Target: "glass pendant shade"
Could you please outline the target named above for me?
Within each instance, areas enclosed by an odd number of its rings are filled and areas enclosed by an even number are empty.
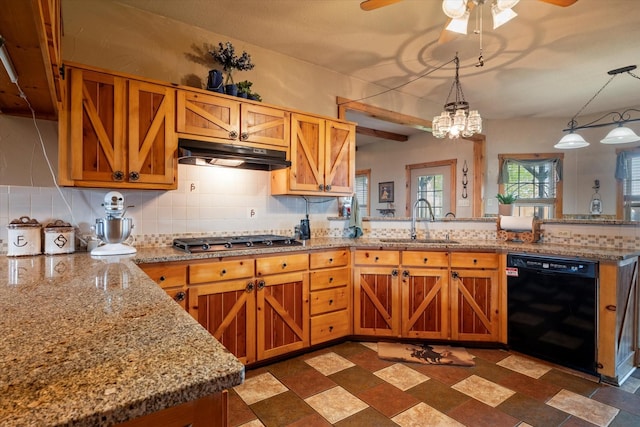
[[[458,18],[453,18],[449,24],[447,25],[446,30],[466,35],[468,30],[468,22],[470,14],[467,10],[462,17]]]
[[[517,15],[511,8],[502,10],[495,4],[491,7],[491,11],[493,18],[493,30],[499,27],[517,16]]]
[[[632,129],[623,126],[619,126],[610,131],[605,138],[600,141],[601,143],[606,144],[621,144],[635,142],[640,141],[640,137]]]
[[[442,7],[445,14],[449,17],[454,19],[462,17],[465,13],[467,8],[467,0],[443,0]]]
[[[582,148],[590,145],[581,135],[571,132],[564,136],[558,143],[554,145],[555,148],[560,149],[571,149]]]
[[[520,0],[496,0],[495,5],[501,10],[509,9],[515,6],[519,1]]]
[[[469,134],[464,136],[470,136],[476,133],[482,133],[482,120],[480,115],[477,110],[471,110],[468,117],[467,122],[467,130]]]

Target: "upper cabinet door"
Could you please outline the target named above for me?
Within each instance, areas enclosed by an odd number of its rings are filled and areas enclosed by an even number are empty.
[[[71,176],[73,180],[110,182],[123,180],[126,172],[125,146],[126,142],[125,115],[126,82],[123,78],[87,70],[73,69],[71,73],[70,126],[71,148],[70,152],[71,162]]]
[[[241,108],[241,124],[240,141],[262,144],[288,150],[290,142],[290,113],[283,110],[246,103],[242,103]]]
[[[239,139],[239,124],[240,102],[222,97],[181,90],[177,94],[177,132],[233,141]]]
[[[128,180],[131,182],[172,184],[174,180],[174,172],[176,165],[175,155],[177,148],[177,139],[174,131],[175,103],[175,90],[168,87],[132,80],[129,84],[129,172]]]
[[[292,165],[290,169],[290,190],[299,190],[313,192],[324,191],[324,166],[325,162],[324,158],[325,154],[324,144],[325,138],[325,121],[319,118],[297,114],[293,113],[291,119],[292,130],[291,147],[291,157]]]
[[[325,191],[336,193],[344,193],[349,195],[353,192],[355,176],[355,134],[353,125],[338,122],[326,121],[326,142],[325,165]]]

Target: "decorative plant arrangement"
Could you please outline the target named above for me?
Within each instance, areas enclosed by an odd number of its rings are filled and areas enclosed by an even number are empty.
[[[500,204],[512,204],[516,201],[517,197],[518,196],[512,193],[506,193],[504,194],[497,194],[496,196]]]
[[[225,83],[225,93],[235,96],[238,96],[238,86],[234,84],[233,75],[233,71],[247,71],[253,69],[254,65],[251,61],[251,56],[244,50],[240,56],[236,55],[234,46],[229,42],[222,43],[220,42],[217,49],[210,51],[210,53],[215,61],[221,65],[226,74]]]
[[[252,81],[245,80],[237,83],[238,89],[238,96],[254,100],[261,101],[260,95],[251,91]]]

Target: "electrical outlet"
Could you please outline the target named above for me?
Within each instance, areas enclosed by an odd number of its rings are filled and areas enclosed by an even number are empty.
[[[187,189],[188,193],[199,193],[199,181],[191,181],[187,182]]]
[[[256,219],[257,217],[257,212],[256,208],[247,208],[247,218],[250,219]]]
[[[458,199],[457,204],[458,206],[463,207],[469,207],[470,205],[470,200],[468,199]]]
[[[570,230],[561,230],[556,233],[558,237],[561,237],[566,238],[571,237],[572,234]]]

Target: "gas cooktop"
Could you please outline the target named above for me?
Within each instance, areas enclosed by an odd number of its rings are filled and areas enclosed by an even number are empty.
[[[302,242],[296,240],[290,237],[277,235],[243,235],[241,236],[204,237],[194,238],[177,238],[173,240],[173,247],[180,250],[190,253],[198,252],[217,251],[254,247],[259,248],[303,245]]]

